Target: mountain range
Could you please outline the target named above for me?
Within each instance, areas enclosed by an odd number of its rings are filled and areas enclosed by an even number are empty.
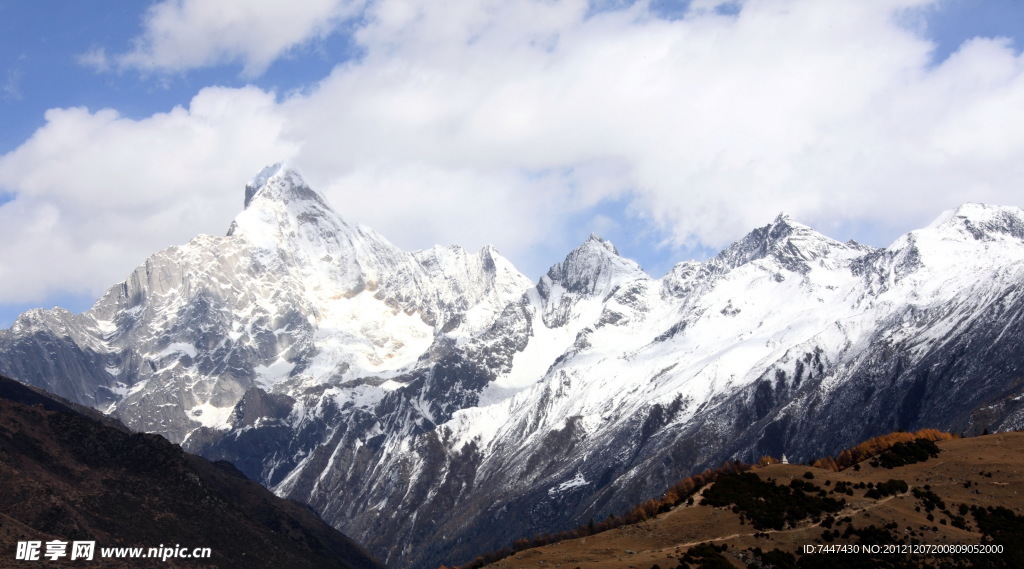
[[[931,427],[965,433],[1018,429],[1024,424],[1024,210],[968,203],[882,248],[835,241],[785,215],[753,231],[709,260],[682,262],[655,279],[601,238],[593,235],[533,283],[490,246],[474,253],[453,246],[406,253],[369,228],[345,222],[293,169],[278,164],[264,170],[245,187],[244,207],[224,236],[204,235],[153,255],[82,315],[59,309],[28,311],[0,335],[0,372],[113,416],[132,429],[155,433],[212,460],[226,460],[281,496],[308,503],[328,521],[391,566],[432,567],[461,562],[524,536],[574,527],[657,495],[683,476],[732,459],[754,462],[764,454],[806,461],[891,430]]]

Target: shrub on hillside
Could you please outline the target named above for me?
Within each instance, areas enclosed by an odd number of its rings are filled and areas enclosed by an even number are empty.
[[[925,461],[932,457],[936,457],[939,453],[939,449],[934,442],[923,438],[918,438],[913,441],[895,444],[890,450],[883,453],[879,456],[879,462],[882,467],[889,469],[896,467]]]
[[[838,512],[845,504],[845,500],[838,500],[811,495],[806,492],[816,492],[821,489],[812,484],[798,479],[793,480],[790,487],[782,486],[769,481],[764,481],[754,473],[739,473],[731,475],[720,476],[714,485],[705,490],[702,504],[719,507],[732,506],[751,520],[753,526],[758,529],[782,529],[788,523],[792,525],[801,520],[812,517],[818,518],[824,513]]]

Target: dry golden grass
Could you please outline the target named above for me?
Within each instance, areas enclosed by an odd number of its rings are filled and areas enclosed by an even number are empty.
[[[870,460],[859,463],[859,471],[852,468],[841,471],[798,465],[773,464],[753,471],[763,479],[771,478],[785,486],[795,478],[804,479],[805,472],[812,472],[814,485],[830,490],[839,482],[854,484],[902,479],[912,489],[904,494],[876,499],[864,497],[865,489],[856,489],[853,496],[829,494],[847,499],[847,508],[834,518],[851,517],[853,527],[895,525],[895,532],[932,544],[979,543],[982,537],[969,513],[966,517],[968,530],[953,527],[950,520],[936,509],[931,520],[912,490],[927,487],[944,500],[949,511],[955,514],[960,506],[1004,506],[1021,515],[1024,502],[1024,433],[1003,433],[964,439],[935,436],[941,451],[937,458],[892,469],[871,466]],[[640,523],[585,537],[520,552],[487,566],[499,569],[537,568],[626,569],[648,569],[656,564],[665,569],[677,567],[679,557],[695,544],[709,541],[728,544],[726,556],[736,567],[746,567],[738,552],[757,547],[767,551],[776,548],[797,555],[804,544],[821,543],[824,529],[820,521],[806,520],[792,527],[777,531],[758,530],[729,509],[700,505],[699,497],[692,506],[681,506]],[[855,452],[864,452],[871,446],[864,446]],[[843,537],[833,543],[844,543]]]

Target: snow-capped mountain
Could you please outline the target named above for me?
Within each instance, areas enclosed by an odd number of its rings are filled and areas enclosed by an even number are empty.
[[[455,247],[405,253],[368,228],[349,225],[291,169],[274,165],[246,186],[245,207],[224,237],[203,236],[155,255],[84,314],[34,310],[0,333],[0,372],[116,415],[133,428],[157,432],[211,459],[226,458],[279,494],[306,502],[389,564],[428,567],[465,560],[518,538],[602,518],[661,491],[691,471],[732,459],[752,461],[764,454],[810,459],[885,431],[926,427],[974,431],[1024,427],[1024,383],[1020,382],[1024,326],[1024,212],[1017,208],[967,204],[882,249],[834,241],[782,214],[706,262],[683,262],[655,280],[607,242],[593,235],[533,284],[490,247],[474,254]]]

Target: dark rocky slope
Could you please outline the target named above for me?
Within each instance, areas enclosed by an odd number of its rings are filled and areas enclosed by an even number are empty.
[[[185,452],[159,435],[132,433],[101,423],[70,405],[0,376],[0,567],[15,563],[16,542],[28,540],[95,540],[97,557],[91,562],[63,559],[70,567],[87,563],[91,567],[163,567],[384,569],[382,565],[356,544],[326,524],[308,507],[278,498],[227,463],[213,463]],[[173,547],[179,544],[186,548],[209,547],[213,553],[210,559],[122,560],[100,558],[100,547]]]

